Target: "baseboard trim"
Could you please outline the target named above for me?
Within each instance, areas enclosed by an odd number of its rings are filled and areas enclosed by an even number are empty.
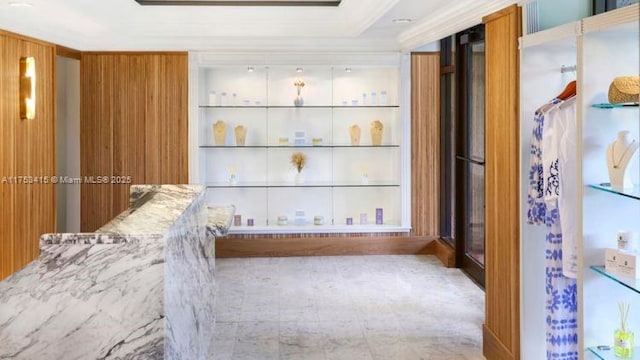
[[[281,238],[275,237],[253,238],[243,238],[233,237],[216,239],[216,258],[271,257],[310,256],[370,255],[399,255],[420,254],[437,255],[437,238],[406,236],[378,236],[362,236],[356,237],[334,236],[302,237],[291,237]]]
[[[519,360],[519,356],[514,355],[511,351],[508,350],[505,346],[485,324],[483,324],[483,354],[487,360]]]
[[[433,243],[435,254],[445,267],[449,268],[453,268],[456,266],[455,261],[455,250],[442,239],[436,239]]]

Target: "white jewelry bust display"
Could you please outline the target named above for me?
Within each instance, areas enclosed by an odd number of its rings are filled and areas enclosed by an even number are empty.
[[[608,146],[606,156],[610,182],[612,187],[625,188],[633,187],[629,175],[626,171],[632,157],[633,157],[639,146],[638,141],[630,138],[629,131],[619,131],[616,139]]]

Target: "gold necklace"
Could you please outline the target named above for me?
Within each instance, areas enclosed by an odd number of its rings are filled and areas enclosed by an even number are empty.
[[[634,139],[625,149],[622,155],[617,163],[615,161],[615,143],[612,147],[611,152],[611,158],[613,166],[614,169],[618,169],[623,160],[624,160],[627,153],[633,146],[636,140]]]

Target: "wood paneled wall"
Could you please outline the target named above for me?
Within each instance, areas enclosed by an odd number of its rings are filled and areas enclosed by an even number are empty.
[[[187,153],[188,61],[186,53],[82,53],[81,65],[81,176],[102,176],[131,177],[131,184],[175,184],[188,182]],[[82,231],[94,231],[128,207],[130,184],[112,184],[109,178],[108,184],[89,184],[85,182],[82,186],[81,221]]]
[[[0,31],[0,275],[0,279],[5,278],[39,256],[39,238],[42,233],[55,232],[56,217],[55,210],[55,186],[51,184],[15,182],[15,177],[23,176],[43,179],[55,175],[55,49],[53,45],[7,32]],[[19,110],[19,69],[20,57],[34,56],[36,67],[36,117],[32,120],[21,120]]]
[[[414,236],[429,236],[436,237],[440,235],[440,138],[441,134],[440,117],[440,53],[412,53],[411,58],[411,178],[412,223]]]
[[[486,320],[483,331],[484,346],[483,351],[487,360],[520,359],[519,294],[519,122],[519,73],[518,40],[521,29],[521,16],[519,8],[514,5],[482,19],[486,25],[486,149],[486,227],[485,268]]]

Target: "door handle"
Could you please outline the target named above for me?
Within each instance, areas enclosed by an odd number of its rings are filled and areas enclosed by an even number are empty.
[[[456,159],[464,161],[473,163],[473,164],[485,166],[485,162],[466,157],[460,155],[456,155]]]

